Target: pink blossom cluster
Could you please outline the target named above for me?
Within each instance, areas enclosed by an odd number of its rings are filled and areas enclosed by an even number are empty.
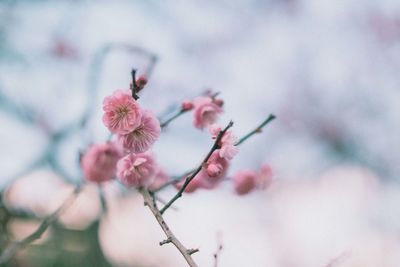
[[[151,152],[152,145],[156,142],[159,137],[161,132],[160,123],[152,112],[141,107],[138,102],[134,99],[130,90],[117,90],[110,96],[105,97],[103,104],[103,123],[112,133],[116,135],[116,141],[110,141],[105,144],[95,144],[89,148],[82,158],[81,165],[85,176],[87,180],[97,182],[103,182],[117,177],[120,182],[129,187],[150,187],[154,181],[166,180],[165,175],[160,175],[161,171],[157,165],[154,156]]]
[[[131,90],[117,90],[111,95],[104,98],[103,105],[103,124],[117,137],[112,141],[91,146],[82,157],[81,164],[86,180],[101,183],[115,178],[127,187],[145,187],[151,190],[156,190],[171,182],[170,178],[157,164],[151,149],[153,145],[158,139],[161,133],[160,122],[152,112],[141,107]],[[181,107],[181,113],[193,110],[193,123],[195,127],[202,130],[207,127],[211,136],[215,141],[215,146],[211,153],[199,170],[186,187],[184,192],[193,192],[200,188],[207,189],[215,189],[226,177],[232,160],[238,153],[238,140],[230,129],[223,129],[215,123],[222,112],[223,101],[210,92],[189,101],[183,101]],[[271,183],[272,173],[270,165],[263,165],[260,171],[244,170],[237,172],[231,180],[234,186],[235,192],[239,195],[247,194],[257,188],[265,188]],[[147,82],[147,79],[142,81],[136,81],[140,86],[140,91]],[[177,188],[181,190],[186,178],[176,184]],[[193,173],[184,178],[191,177]]]
[[[218,149],[213,152],[198,174],[194,178],[188,186],[186,187],[185,192],[193,192],[200,188],[208,189],[212,189],[218,186],[223,180],[226,176],[230,165],[230,162],[238,152],[238,149],[236,145],[237,139],[233,133],[228,129],[222,136],[218,145]],[[219,125],[212,124],[209,128],[212,138],[215,139],[222,133],[222,129]],[[182,182],[178,183],[176,187],[181,188],[184,182],[183,180]]]
[[[195,127],[199,129],[203,129],[213,124],[217,121],[218,117],[223,111],[222,107],[223,105],[223,100],[215,97],[210,91],[204,96],[200,96],[191,101],[187,100],[183,101],[181,107],[183,111],[188,111],[193,109],[193,123]]]
[[[265,189],[271,184],[273,176],[272,167],[268,164],[263,164],[258,172],[249,169],[243,170],[238,171],[233,177],[234,191],[239,195],[243,195],[247,194],[256,189]]]

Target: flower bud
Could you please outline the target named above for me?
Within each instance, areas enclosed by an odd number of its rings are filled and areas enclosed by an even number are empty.
[[[142,90],[147,83],[148,81],[147,77],[144,75],[139,76],[136,80],[136,84],[139,91]]]
[[[193,109],[194,108],[194,104],[191,102],[187,100],[186,100],[182,102],[181,109],[184,111],[188,111]]]

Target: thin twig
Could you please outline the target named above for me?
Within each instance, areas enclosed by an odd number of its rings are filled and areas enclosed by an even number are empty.
[[[144,200],[145,205],[150,209],[159,224],[164,232],[167,238],[163,241],[160,242],[160,246],[168,243],[172,243],[179,251],[182,254],[189,266],[194,267],[198,267],[191,256],[194,253],[198,251],[198,249],[187,249],[175,236],[172,232],[162,216],[162,215],[156,204],[154,196],[146,189],[140,187],[139,191],[142,195]]]
[[[223,249],[223,244],[220,236],[218,234],[217,238],[218,244],[217,251],[213,254],[214,260],[214,267],[218,267],[218,260]]]
[[[108,208],[105,192],[102,184],[98,184],[98,191],[100,203],[101,203],[102,213],[103,214],[107,213]]]
[[[241,138],[239,140],[235,145],[237,146],[244,142],[249,138],[255,134],[261,132],[263,127],[264,127],[270,122],[276,118],[276,116],[272,114],[270,114],[268,118],[261,123],[260,125],[250,132]]]
[[[41,237],[46,230],[47,230],[49,226],[53,224],[65,210],[69,208],[72,204],[81,190],[81,187],[78,185],[73,192],[59,208],[54,212],[44,219],[37,229],[31,234],[22,240],[21,241],[17,241],[11,244],[7,247],[5,249],[2,253],[0,257],[0,265],[8,262],[17,252],[30,244]]]
[[[132,97],[136,100],[140,99],[139,98],[139,96],[137,94],[139,90],[139,88],[136,82],[136,69],[132,69],[131,73],[132,81],[130,90],[132,91]]]
[[[276,118],[276,116],[272,114],[266,119],[260,125],[253,130],[248,133],[241,138],[239,140],[235,145],[238,146],[242,144],[252,136],[257,133],[261,132],[262,128],[264,127],[270,122]],[[181,181],[182,179],[183,178],[192,173],[196,171],[196,169],[192,169],[184,174],[185,175],[180,175],[179,178],[169,181],[152,192],[154,193],[158,192],[162,190],[171,185],[174,185]]]
[[[152,193],[156,193],[160,191],[161,191],[167,187],[171,185],[174,185],[178,183],[182,180],[182,178],[186,177],[191,174],[195,171],[195,169],[191,169],[193,170],[188,171],[183,174],[178,176],[174,176],[171,180],[162,185],[158,188],[154,190],[152,190]]]
[[[163,122],[160,124],[161,128],[164,128],[170,123],[174,120],[176,119],[185,113],[189,111],[190,110],[180,109],[178,112],[164,122]]]
[[[230,128],[233,126],[233,122],[231,120],[228,125],[219,133],[212,147],[207,155],[197,168],[191,175],[190,177],[187,177],[183,185],[179,191],[177,193],[161,210],[161,214],[163,214],[175,201],[181,197],[184,191],[188,185],[195,177],[201,170],[204,164],[206,164],[209,159],[213,153],[214,151],[218,149],[220,145],[219,144],[221,140],[224,135],[228,130]]]

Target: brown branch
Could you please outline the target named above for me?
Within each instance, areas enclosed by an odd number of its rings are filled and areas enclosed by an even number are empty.
[[[44,219],[37,229],[31,234],[22,240],[21,241],[17,241],[7,246],[0,256],[0,265],[7,263],[18,251],[24,248],[36,240],[39,239],[48,228],[51,225],[56,221],[63,212],[71,206],[74,201],[81,190],[81,186],[77,186],[73,192],[59,208],[54,212]]]
[[[196,249],[187,249],[175,236],[172,232],[162,216],[162,215],[158,208],[153,195],[146,189],[140,187],[139,191],[143,197],[145,205],[150,209],[157,221],[161,227],[167,238],[159,243],[162,245],[169,243],[172,243],[179,251],[182,254],[189,266],[194,267],[198,266],[194,261],[191,256],[191,255],[196,252],[200,250]]]
[[[228,125],[219,133],[212,147],[207,155],[194,172],[192,173],[190,177],[187,177],[182,187],[181,188],[173,198],[160,210],[161,214],[163,214],[175,201],[181,197],[184,191],[188,185],[195,177],[201,170],[204,164],[206,164],[209,159],[213,153],[214,151],[218,149],[220,145],[219,144],[221,140],[224,135],[228,130],[230,128],[233,126],[233,122],[231,120]]]

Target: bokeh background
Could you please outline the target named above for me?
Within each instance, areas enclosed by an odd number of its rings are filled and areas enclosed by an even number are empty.
[[[213,254],[221,243],[223,247],[218,258],[218,266],[337,267],[400,266],[400,183],[400,2],[393,0],[342,0],[156,1],[87,1],[1,0],[0,5],[0,218],[0,251],[11,241],[21,239],[33,231],[41,219],[59,207],[82,176],[78,163],[79,155],[90,143],[104,141],[109,135],[101,120],[101,99],[116,89],[129,87],[131,67],[150,75],[150,80],[141,97],[142,105],[151,109],[162,117],[168,117],[182,100],[198,95],[208,88],[219,91],[225,102],[225,114],[219,119],[222,124],[234,119],[234,131],[239,136],[248,132],[272,112],[279,118],[240,148],[240,154],[234,159],[231,174],[240,169],[256,169],[266,162],[274,169],[274,181],[267,190],[240,197],[234,194],[229,181],[214,191],[201,191],[185,196],[165,217],[185,245],[201,249],[194,257],[200,266],[214,266]],[[157,246],[164,236],[137,193],[123,189],[115,182],[104,187],[108,213],[102,214],[97,187],[87,186],[74,204],[39,240],[19,253],[7,266],[186,266],[181,256],[173,246]],[[210,146],[209,134],[193,129],[191,116],[187,115],[171,123],[154,148],[161,165],[171,174],[179,174],[197,165]],[[174,189],[162,191],[160,198],[167,199],[173,195]]]

